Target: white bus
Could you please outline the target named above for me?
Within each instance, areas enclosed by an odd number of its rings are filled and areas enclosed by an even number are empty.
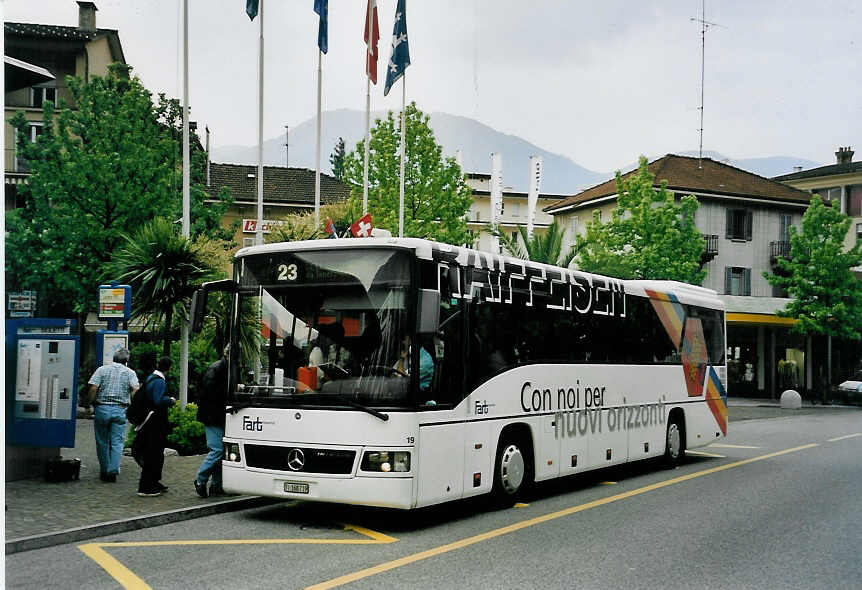
[[[620,280],[418,239],[320,239],[243,248],[236,254],[234,279],[209,284],[196,294],[193,315],[198,326],[209,291],[230,291],[233,298],[229,401],[225,435],[224,488],[238,493],[408,509],[489,493],[500,503],[514,502],[532,483],[644,458],[663,457],[678,463],[686,449],[706,445],[727,433],[724,309],[714,291],[677,282]]]

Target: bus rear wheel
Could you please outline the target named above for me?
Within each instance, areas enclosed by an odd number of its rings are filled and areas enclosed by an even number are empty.
[[[666,447],[664,457],[665,462],[668,467],[675,467],[680,465],[685,455],[685,445],[684,428],[680,416],[673,416],[669,419],[666,434]]]
[[[531,482],[532,474],[531,460],[528,453],[529,448],[516,438],[503,438],[498,446],[495,462],[494,479],[491,493],[495,504],[501,507],[510,507],[519,500]]]

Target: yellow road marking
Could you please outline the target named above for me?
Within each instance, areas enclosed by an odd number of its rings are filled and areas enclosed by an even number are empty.
[[[126,589],[143,590],[150,590],[151,587],[103,549],[103,545],[96,543],[91,543],[78,546],[80,550],[94,561]]]
[[[718,466],[681,476],[558,511],[519,522],[483,533],[367,568],[307,587],[307,590],[323,590],[336,587],[420,561],[432,557],[460,549],[510,533],[580,512],[711,474],[771,458],[815,447],[818,443],[812,443]]]
[[[719,443],[713,443],[707,446],[711,447],[718,448],[743,449],[757,449],[762,448],[757,446],[739,445]]]
[[[856,434],[851,434],[843,436],[830,439],[828,439],[828,442],[835,442],[843,440],[857,437],[862,436],[862,433],[854,433]]]
[[[617,485],[617,482],[611,481],[601,481],[603,482],[599,482],[599,485],[611,486],[612,485]]]
[[[397,542],[396,538],[359,526],[346,524],[343,530],[351,530],[370,538],[362,539],[243,539],[209,540],[153,541],[144,541],[101,543],[91,543],[80,545],[79,549],[94,561],[125,588],[129,590],[151,590],[150,586],[107,552],[105,548],[130,547],[230,545],[252,545],[305,544],[312,545],[325,544],[358,545],[383,544]]]
[[[686,455],[692,455],[705,457],[718,458],[725,458],[725,455],[710,453],[701,451],[697,451],[685,450]]]
[[[524,508],[529,506],[529,504],[525,503],[520,503],[520,502],[514,504],[514,508]]]

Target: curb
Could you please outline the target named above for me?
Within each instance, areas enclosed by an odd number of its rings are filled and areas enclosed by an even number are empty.
[[[56,532],[18,538],[6,541],[5,548],[6,555],[86,540],[103,536],[117,534],[217,514],[265,506],[285,501],[280,499],[251,496],[167,511],[133,518],[110,521]]]

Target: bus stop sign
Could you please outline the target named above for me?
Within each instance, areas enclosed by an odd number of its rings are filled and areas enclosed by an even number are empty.
[[[128,285],[122,285],[112,284],[112,285],[99,285],[99,303],[98,320],[105,320],[128,321],[131,314],[131,287]]]

